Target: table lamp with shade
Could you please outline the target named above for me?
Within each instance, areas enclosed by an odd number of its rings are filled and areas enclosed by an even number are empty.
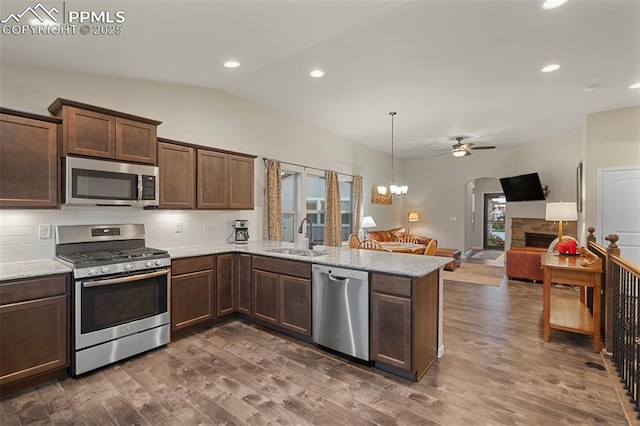
[[[577,221],[577,209],[576,202],[555,202],[546,204],[545,219],[547,221],[558,221],[558,242],[562,242],[563,221]]]
[[[365,216],[367,217],[363,217],[361,224],[361,228],[364,229],[365,233],[364,235],[365,239],[368,239],[368,228],[376,227],[377,226],[374,220],[371,216]]]
[[[408,213],[408,220],[407,229],[407,233],[410,234],[410,228],[409,226],[411,222],[417,222],[420,220],[419,217],[418,213],[414,211]]]

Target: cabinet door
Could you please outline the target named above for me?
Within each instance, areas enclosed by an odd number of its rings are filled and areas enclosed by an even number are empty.
[[[120,160],[139,163],[156,164],[157,156],[157,139],[156,134],[157,130],[157,126],[152,124],[144,123],[117,117],[116,122],[116,158]]]
[[[197,183],[197,207],[205,209],[223,209],[227,207],[228,203],[228,168],[227,163],[228,155],[223,153],[212,151],[197,149],[198,172]]]
[[[160,176],[159,181],[160,189],[160,194],[159,207],[163,208],[190,209],[195,207],[195,150],[192,148],[178,145],[163,143],[158,143],[158,161]]]
[[[251,256],[247,254],[234,254],[234,267],[235,265],[234,277],[236,281],[236,290],[237,294],[235,298],[236,304],[236,311],[249,315],[251,315],[251,279],[252,273]]]
[[[171,290],[171,329],[175,330],[189,326],[215,317],[214,308],[215,292],[213,270],[206,270],[172,277]]]
[[[5,207],[55,207],[58,203],[59,182],[58,177],[58,159],[57,148],[58,124],[50,122],[2,114],[0,118],[0,206]]]
[[[252,158],[233,155],[228,155],[229,179],[229,198],[228,207],[231,209],[254,209],[254,200],[253,196],[254,190],[253,186],[254,176],[254,162]]]
[[[412,304],[410,299],[376,293],[371,293],[371,359],[410,371],[412,367],[412,344],[411,315]]]
[[[234,279],[233,254],[223,254],[217,256],[217,276],[216,283],[217,291],[216,295],[217,303],[217,315],[221,316],[233,313],[234,311],[234,297],[235,293],[234,288]]]
[[[63,295],[47,298],[33,300],[0,306],[0,373],[0,386],[43,373],[66,367],[68,363],[68,323],[67,296]]]
[[[253,275],[254,278],[253,317],[275,325],[279,325],[279,274],[258,270],[254,270]]]
[[[64,106],[65,112],[63,115],[64,125],[63,137],[64,155],[68,153],[103,158],[116,159],[115,135],[116,131],[116,121],[114,116],[77,108],[74,107]]]
[[[280,279],[280,326],[284,328],[306,336],[311,336],[311,280],[283,275]]]

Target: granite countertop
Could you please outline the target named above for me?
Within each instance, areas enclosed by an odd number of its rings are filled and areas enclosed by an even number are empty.
[[[167,249],[172,259],[196,256],[235,252],[267,256],[360,270],[389,273],[413,277],[424,276],[447,264],[451,259],[446,257],[430,256],[384,252],[371,250],[352,249],[344,247],[315,246],[314,250],[323,253],[313,256],[275,252],[270,250],[288,248],[305,250],[306,245],[272,241],[257,241],[246,244],[216,244],[171,248]],[[0,281],[69,273],[72,269],[52,259],[0,264]]]
[[[452,258],[385,252],[370,250],[352,249],[344,247],[315,246],[314,250],[327,253],[322,255],[308,256],[274,252],[269,250],[285,248],[306,249],[306,245],[272,241],[257,241],[246,244],[219,244],[172,248],[167,249],[172,259],[204,255],[233,252],[238,252],[256,255],[261,255],[353,269],[396,274],[414,277],[424,276],[436,270],[450,262]]]
[[[0,281],[19,279],[50,275],[63,274],[71,273],[72,269],[64,265],[59,262],[52,259],[47,259],[45,260],[40,260],[6,263],[0,264]]]

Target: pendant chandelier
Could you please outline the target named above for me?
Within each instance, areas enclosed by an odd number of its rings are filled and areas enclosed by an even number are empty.
[[[396,112],[390,112],[389,114],[391,117],[391,182],[388,188],[385,186],[378,186],[377,188],[378,194],[383,196],[387,195],[388,190],[392,196],[397,199],[404,198],[408,191],[408,185],[397,185],[394,180],[394,117],[396,114]]]

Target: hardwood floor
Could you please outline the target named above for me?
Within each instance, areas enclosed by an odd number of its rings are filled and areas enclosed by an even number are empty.
[[[180,425],[207,424],[383,424],[436,424],[449,425],[506,424],[627,424],[606,372],[586,366],[586,362],[602,363],[600,356],[593,352],[590,340],[584,336],[553,330],[548,344],[542,341],[542,285],[509,280],[500,287],[445,282],[445,356],[437,361],[419,383],[413,383],[349,361],[243,321],[234,321],[191,333],[167,346],[75,379],[53,381],[1,399],[0,424],[123,424]]]

